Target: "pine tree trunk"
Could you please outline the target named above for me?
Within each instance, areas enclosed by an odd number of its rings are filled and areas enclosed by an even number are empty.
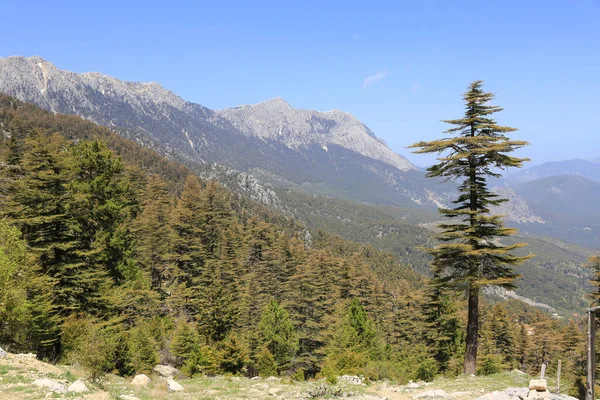
[[[466,348],[464,364],[464,372],[468,375],[476,375],[476,362],[478,342],[479,314],[479,288],[470,288],[468,295],[468,320],[466,342]]]

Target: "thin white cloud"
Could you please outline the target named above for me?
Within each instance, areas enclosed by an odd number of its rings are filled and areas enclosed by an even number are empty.
[[[388,73],[387,68],[386,70],[380,71],[375,74],[364,79],[362,87],[365,88],[377,82],[381,81],[386,77]]]

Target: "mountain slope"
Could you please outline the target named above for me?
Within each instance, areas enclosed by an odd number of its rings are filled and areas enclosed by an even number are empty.
[[[548,162],[525,169],[512,172],[505,177],[509,182],[520,183],[527,182],[546,177],[564,175],[574,175],[583,177],[592,180],[600,182],[600,163],[581,159]]]
[[[79,74],[65,71],[38,57],[10,57],[0,60],[0,90],[21,100],[34,103],[52,112],[74,114],[112,128],[126,137],[154,148],[173,158],[182,158],[201,163],[217,163],[240,171],[249,172],[263,181],[314,193],[338,196],[360,201],[393,205],[435,207],[445,201],[444,189],[424,178],[424,174],[404,158],[391,150],[362,123],[348,114],[339,111],[323,112],[295,109],[281,99],[274,99],[257,105],[240,107],[216,112],[197,104],[187,102],[155,83],[133,83],[96,73]]]

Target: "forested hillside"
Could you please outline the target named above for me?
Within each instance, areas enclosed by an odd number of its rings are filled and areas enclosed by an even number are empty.
[[[0,94],[1,167],[0,176],[0,343],[13,351],[35,351],[40,357],[55,361],[78,362],[96,374],[113,371],[123,375],[147,371],[159,362],[172,363],[191,375],[224,373],[254,375],[289,374],[300,380],[320,374],[333,377],[342,373],[360,373],[371,379],[430,379],[438,373],[458,374],[464,349],[462,300],[434,286],[426,286],[426,280],[391,254],[320,232],[309,233],[301,224],[236,195],[213,182],[203,181],[185,167],[160,156],[101,127],[77,117],[53,114]],[[582,353],[581,328],[575,320],[565,324],[529,307],[484,306],[481,353],[481,373],[491,373],[516,367],[534,372],[545,359],[552,366],[560,356],[568,374],[578,376]]]

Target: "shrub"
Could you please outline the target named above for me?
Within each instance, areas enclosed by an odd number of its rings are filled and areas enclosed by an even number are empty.
[[[276,376],[278,375],[277,368],[277,363],[272,353],[264,346],[259,353],[257,357],[256,364],[256,369],[259,376],[263,377]]]
[[[137,373],[149,373],[157,363],[158,359],[157,354],[156,343],[153,337],[141,327],[136,327],[130,331],[130,335],[128,343],[132,369]]]
[[[480,365],[477,372],[482,375],[490,375],[498,373],[502,371],[503,367],[503,358],[501,355],[493,354],[489,354],[481,357],[480,361]]]

